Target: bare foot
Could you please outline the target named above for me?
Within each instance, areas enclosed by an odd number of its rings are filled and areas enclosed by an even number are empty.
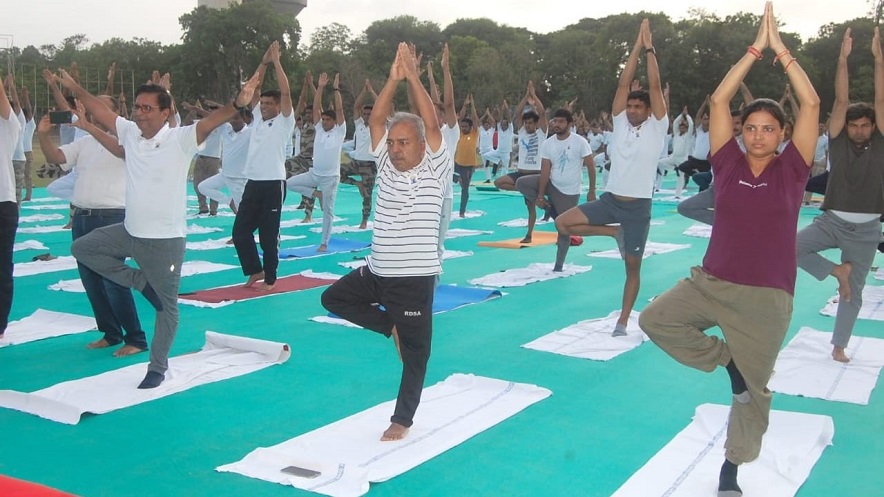
[[[87,349],[97,349],[109,347],[112,345],[103,338],[89,343],[86,346]]]
[[[262,281],[265,275],[263,271],[249,276],[247,282],[243,286],[247,288],[254,286],[258,281]]]
[[[312,216],[310,215],[308,215],[302,220],[302,224],[304,224],[312,222]]]
[[[257,285],[256,290],[260,292],[267,292],[271,291],[275,287],[275,283],[271,284],[267,284],[262,281],[261,283]]]
[[[838,291],[841,301],[850,302],[851,294],[849,283],[849,278],[852,268],[851,262],[843,262],[842,264],[836,265],[831,274],[836,278],[839,284]]]
[[[524,244],[528,244],[532,243],[532,237],[531,235],[527,235],[518,243]]]
[[[844,347],[834,346],[832,353],[832,358],[836,361],[844,363],[847,363],[851,360],[846,356]]]
[[[317,252],[327,252],[327,244],[322,244],[318,247]]]
[[[146,349],[139,348],[132,345],[126,344],[113,353],[113,357],[123,357],[137,354],[146,351]]]
[[[395,422],[390,424],[390,426],[383,434],[380,441],[392,441],[404,439],[410,429]]]
[[[362,230],[367,229],[367,220],[363,220],[360,224],[358,228]]]
[[[233,238],[231,238],[224,244],[229,245],[234,245],[234,241]]]
[[[237,209],[234,201],[232,199],[229,203],[229,206],[230,208],[233,212],[235,214],[237,213]]]
[[[402,361],[402,357],[401,353],[400,342],[397,329],[396,330],[395,324],[391,331],[391,335],[393,339],[400,361]]]

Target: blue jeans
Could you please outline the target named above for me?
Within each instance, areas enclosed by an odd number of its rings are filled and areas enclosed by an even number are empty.
[[[711,172],[697,172],[692,177],[693,181],[699,186],[699,191],[703,191],[707,189],[712,182],[713,177]]]
[[[104,338],[111,346],[122,342],[143,349],[148,349],[145,333],[140,323],[131,290],[107,279],[78,262],[78,270],[94,314],[99,331],[104,332]],[[75,241],[95,229],[124,222],[124,215],[122,209],[85,211],[77,208],[73,217],[72,226],[72,236]]]

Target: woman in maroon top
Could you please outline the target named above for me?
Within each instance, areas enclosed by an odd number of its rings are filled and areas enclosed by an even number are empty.
[[[743,494],[737,483],[737,465],[757,459],[768,423],[772,395],[766,387],[791,319],[793,294],[797,270],[796,237],[798,215],[818,136],[819,99],[807,76],[780,39],[771,4],[767,3],[755,41],[722,81],[710,100],[710,153],[716,188],[715,214],[711,238],[702,266],[691,269],[692,275],[655,300],[641,313],[640,326],[656,344],[680,363],[708,372],[723,365],[730,375],[733,398],[725,445],[725,459],[719,478],[718,497],[737,497]],[[791,143],[779,155],[776,150],[784,138],[785,114],[774,100],[760,99],[748,104],[741,115],[745,153],[733,136],[729,104],[749,70],[769,47],[789,78],[800,104]],[[706,329],[719,326],[725,340],[704,334]]]

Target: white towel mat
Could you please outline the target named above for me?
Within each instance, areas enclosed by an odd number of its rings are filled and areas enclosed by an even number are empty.
[[[41,222],[48,221],[52,221],[65,219],[65,216],[58,214],[33,214],[35,215],[21,216],[19,219],[19,223]]]
[[[62,256],[51,260],[45,261],[38,261],[22,263],[18,263],[14,265],[14,277],[20,277],[46,273],[73,269],[77,268],[76,259],[72,256]]]
[[[30,202],[22,204],[22,209],[45,210],[70,210],[70,204],[34,204]]]
[[[866,405],[878,379],[881,369],[884,365],[884,340],[853,335],[845,352],[851,361],[846,364],[835,361],[831,356],[832,347],[830,343],[832,334],[823,332],[807,327],[802,327],[796,335],[779,354],[775,367],[775,372],[768,385],[771,390],[779,393]]]
[[[884,321],[884,286],[866,286],[863,291],[862,297],[863,303],[858,318],[864,319]],[[821,314],[832,317],[836,316],[839,298],[837,295],[830,298],[827,304],[820,312]]]
[[[338,234],[356,232],[364,232],[373,230],[373,222],[368,222],[366,228],[360,228],[359,225],[344,225],[332,226],[331,230],[331,234]],[[322,227],[317,227],[315,228],[310,228],[309,232],[318,233],[322,233]]]
[[[449,250],[445,249],[443,253],[443,260],[456,258],[467,257],[474,255],[472,251],[461,251]],[[367,265],[366,259],[362,258],[362,259],[337,263],[341,266],[351,269],[355,269]]]
[[[694,224],[685,230],[682,234],[689,236],[703,238],[711,238],[711,233],[712,227],[708,225],[702,224]]]
[[[21,227],[17,228],[17,233],[37,234],[54,232],[69,231],[62,225],[52,225],[48,226]]]
[[[58,312],[41,309],[37,309],[33,314],[20,320],[10,322],[3,337],[0,341],[0,348],[54,337],[85,332],[96,328],[96,323],[93,317]]]
[[[446,234],[446,239],[450,239],[468,236],[472,236],[486,234],[492,234],[492,231],[475,230],[467,229],[449,229]]]
[[[720,468],[724,460],[724,446],[729,406],[704,404],[697,407],[693,421],[653,457],[615,492],[611,497],[646,497],[650,496],[689,497],[715,496]],[[831,417],[818,415],[772,410],[770,414],[770,426],[764,437],[761,453],[757,460],[740,466],[738,481],[745,496],[793,497],[807,477],[826,446],[831,445],[835,427]]]
[[[182,266],[181,271],[181,277],[187,277],[199,274],[206,274],[231,269],[239,268],[239,266],[201,261],[185,261]],[[49,285],[48,289],[56,291],[61,291],[77,293],[86,293],[81,279],[71,279],[69,280],[61,280],[57,283]]]
[[[286,484],[317,493],[338,497],[357,497],[369,492],[369,483],[389,480],[450,449],[551,395],[549,390],[537,386],[463,374],[454,374],[442,382],[424,389],[419,409],[407,437],[401,441],[379,442],[380,434],[388,425],[396,401],[389,401],[272,447],[255,449],[239,462],[218,467],[220,472],[233,472],[274,483]],[[289,476],[279,471],[291,465],[319,470],[322,476],[312,479]]]
[[[217,239],[211,239],[199,242],[186,242],[186,250],[213,250],[225,248],[234,249],[233,243],[229,244],[230,238],[219,238]],[[298,235],[294,236],[290,235],[279,235],[279,241],[302,239],[307,237],[303,235]],[[258,242],[258,235],[255,236],[255,241]]]
[[[322,224],[323,220],[321,216],[319,217],[313,216],[310,222],[304,223],[303,218],[283,220],[280,224],[280,228],[286,228],[300,226],[310,226],[315,225]],[[347,219],[334,216],[333,222],[345,221]],[[283,210],[286,211],[285,207]]]
[[[572,264],[564,264],[562,272],[553,272],[553,264],[541,263],[533,263],[526,267],[509,269],[501,272],[494,273],[475,279],[469,280],[469,284],[496,288],[524,286],[528,284],[548,280],[567,277],[592,270],[592,266],[583,266]]]
[[[136,364],[90,377],[65,382],[31,393],[0,390],[0,406],[25,412],[65,424],[78,424],[82,413],[101,414],[153,400],[187,390],[195,386],[219,381],[254,372],[272,365],[286,362],[291,354],[287,344],[206,331],[206,345],[198,352],[179,356],[170,359],[164,382],[155,389],[136,389],[147,370],[147,363]]]
[[[203,234],[224,231],[220,228],[212,227],[207,227],[194,224],[188,224],[186,230],[186,234],[188,235]]]
[[[882,267],[877,270],[875,274],[875,279],[880,280],[884,280],[884,267]]]
[[[562,329],[553,332],[521,346],[525,348],[580,358],[604,361],[609,360],[637,347],[649,339],[641,330],[638,325],[639,313],[635,311],[631,312],[627,325],[627,335],[618,337],[611,336],[620,314],[621,310],[615,310],[606,317],[581,321]]]
[[[48,250],[48,248],[42,243],[36,240],[26,240],[19,243],[14,243],[13,251],[32,250]]]
[[[452,212],[451,218],[451,222],[463,219],[467,219],[480,217],[485,215],[485,212],[480,210],[476,210],[472,211],[465,211],[465,215],[461,218],[458,213]]]
[[[499,226],[519,228],[528,226],[528,218],[519,218],[510,220],[497,223]],[[535,224],[535,226],[546,224],[553,223],[554,221],[550,219],[545,221],[541,219],[538,219]]]
[[[675,244],[651,242],[650,241],[646,243],[645,250],[643,254],[643,259],[658,254],[662,254],[690,248],[691,244]],[[588,256],[595,257],[622,259],[618,249],[614,249],[610,250],[589,253]]]

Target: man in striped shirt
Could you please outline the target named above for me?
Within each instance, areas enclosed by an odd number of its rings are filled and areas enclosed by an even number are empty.
[[[391,424],[381,437],[382,441],[399,440],[406,436],[421,397],[430,351],[434,279],[442,271],[437,249],[444,185],[452,173],[452,164],[440,130],[432,101],[421,83],[414,55],[405,43],[401,43],[387,82],[376,100],[369,122],[373,152],[378,164],[378,192],[371,251],[367,266],[355,270],[332,285],[322,294],[322,304],[326,309],[362,327],[393,338],[403,364],[400,388]],[[394,94],[399,82],[405,79],[414,96],[420,116],[399,111],[389,119]]]

